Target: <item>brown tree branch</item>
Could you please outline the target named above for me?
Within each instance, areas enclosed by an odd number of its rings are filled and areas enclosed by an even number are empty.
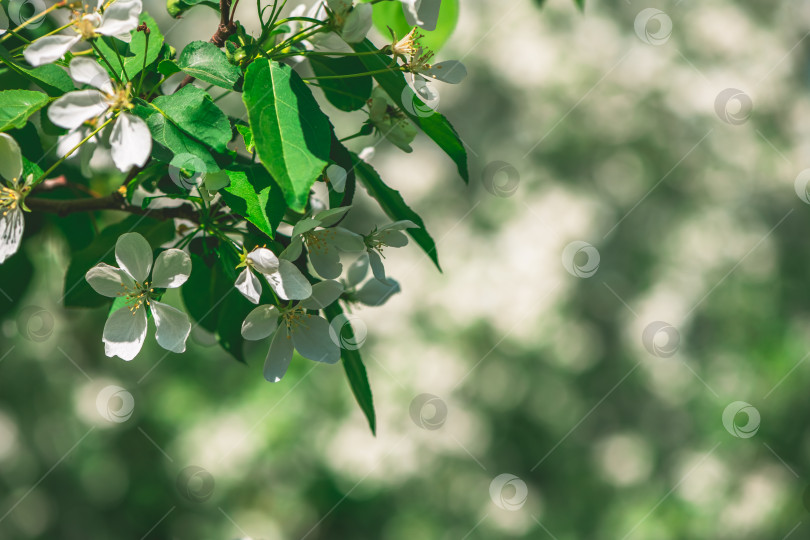
[[[147,215],[152,218],[164,220],[176,218],[186,219],[199,224],[199,215],[191,206],[185,205],[170,208],[146,209],[129,204],[120,192],[114,192],[104,197],[94,198],[61,200],[33,197],[26,198],[25,203],[33,211],[54,213],[62,217],[77,212],[108,210],[122,211],[139,215]]]

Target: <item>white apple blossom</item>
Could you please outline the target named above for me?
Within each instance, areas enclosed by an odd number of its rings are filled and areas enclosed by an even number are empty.
[[[140,14],[142,10],[142,0],[111,0],[98,7],[86,3],[84,12],[74,11],[70,28],[72,34],[59,34],[41,37],[30,44],[24,51],[24,56],[27,62],[33,66],[39,66],[63,58],[70,49],[81,41],[94,39],[100,36],[110,36],[126,42],[130,41],[130,32],[137,28]],[[92,4],[96,3],[92,0],[88,0]]]
[[[376,86],[373,91],[368,103],[369,107],[369,121],[376,130],[392,143],[404,151],[409,153],[413,150],[410,145],[416,136],[417,129],[404,113],[398,109],[382,87]]]
[[[18,143],[8,134],[0,133],[0,177],[6,181],[6,185],[0,184],[0,265],[18,251],[24,230],[24,221],[23,212],[25,208],[24,199],[30,191],[33,176],[29,175],[24,182],[21,178],[23,171],[22,155]]]
[[[98,90],[80,90],[66,93],[52,103],[48,111],[48,118],[58,126],[73,130],[79,130],[88,121],[93,127],[106,120],[111,113],[117,115],[109,138],[113,162],[120,171],[125,172],[134,166],[143,166],[151,155],[152,137],[146,122],[128,112],[133,106],[130,102],[130,83],[122,88],[116,86],[102,66],[91,58],[77,57],[72,60],[69,67],[71,77],[78,83],[91,85]]]
[[[384,283],[389,283],[382,260],[383,256],[382,253],[385,247],[403,247],[408,244],[409,240],[403,230],[411,228],[419,228],[419,226],[409,220],[400,220],[389,224],[374,230],[363,238],[366,248],[366,252],[364,256],[368,260],[375,278]]]
[[[407,23],[411,26],[418,26],[429,31],[435,30],[437,23],[442,0],[399,0],[403,5],[404,12]]]
[[[308,298],[312,295],[312,287],[308,280],[292,262],[283,258],[279,259],[272,251],[264,247],[259,247],[248,253],[243,254],[243,259],[241,265],[244,269],[237,278],[235,286],[244,296],[254,304],[258,304],[262,290],[261,282],[254,272],[262,274],[279,297],[284,300],[302,300]]]
[[[333,279],[339,277],[342,271],[342,265],[340,261],[340,252],[355,253],[362,252],[365,248],[363,241],[363,237],[344,228],[335,226],[344,216],[351,207],[343,207],[320,212],[312,217],[300,220],[293,228],[290,244],[282,253],[281,259],[295,260],[300,257],[304,244],[306,244],[309,259],[316,272],[325,279]]]
[[[266,379],[271,382],[279,382],[287,371],[295,349],[301,356],[317,362],[336,363],[340,357],[340,349],[330,336],[330,327],[328,321],[320,316],[307,313],[306,310],[320,310],[336,301],[343,292],[343,285],[335,281],[323,281],[312,286],[312,296],[292,307],[280,308],[273,305],[261,305],[250,312],[243,323],[241,333],[245,339],[254,341],[264,339],[273,334],[263,371]]]
[[[313,19],[326,20],[329,13],[330,13],[338,34],[346,43],[356,43],[364,40],[372,25],[372,18],[373,8],[371,4],[365,3],[354,5],[352,0],[326,0],[325,6],[322,1],[316,2],[309,14]],[[318,35],[313,38],[319,45],[329,48],[336,48],[340,45],[331,42],[329,36]]]
[[[90,286],[98,293],[111,298],[123,297],[126,305],[111,313],[102,332],[105,345],[105,354],[110,357],[117,356],[125,360],[131,360],[140,352],[147,332],[147,310],[150,311],[155,322],[157,343],[163,348],[176,353],[183,353],[191,328],[188,316],[180,310],[156,300],[161,294],[155,290],[180,287],[189,277],[191,270],[191,262],[188,254],[178,249],[169,249],[161,253],[153,263],[152,249],[146,239],[138,233],[127,233],[120,236],[116,242],[115,253],[119,268],[100,263],[89,270],[85,277]],[[147,281],[151,269],[152,281]]]

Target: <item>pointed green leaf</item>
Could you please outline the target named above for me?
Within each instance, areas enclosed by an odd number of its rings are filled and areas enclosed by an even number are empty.
[[[233,89],[241,75],[240,69],[229,62],[224,52],[211,42],[195,41],[188,44],[183,50],[177,62],[177,66],[185,73],[204,82],[228,89]]]
[[[230,185],[220,190],[223,201],[230,207],[232,211],[248,220],[269,237],[273,238],[276,229],[283,218],[286,207],[283,195],[280,189],[263,167],[255,166],[242,170],[225,170],[230,179]]]
[[[157,109],[183,131],[219,152],[225,152],[232,135],[231,125],[227,117],[216,105],[205,91],[193,85],[188,85],[171,95],[158,97],[153,100],[152,106]]]
[[[258,59],[251,64],[245,76],[243,99],[247,109],[257,155],[262,163],[281,187],[288,205],[295,211],[301,212],[305,209],[310,189],[328,163],[330,148],[330,124],[328,118],[319,108],[310,90],[299,76],[291,67],[264,59]]]
[[[361,357],[359,350],[341,348],[341,359],[352,391],[357,402],[360,406],[368,421],[372,434],[376,434],[376,418],[371,390],[366,370]],[[330,322],[344,312],[338,303],[334,303],[323,310]],[[345,337],[351,341],[354,337],[351,326],[347,324],[340,330],[346,333]]]
[[[372,76],[366,76],[341,79],[327,79],[319,80],[318,84],[329,102],[337,108],[347,112],[358,110],[364,106],[371,95],[372,87]],[[309,56],[308,59],[315,75],[319,77],[331,77],[365,72],[364,64],[356,57]]]
[[[22,128],[27,122],[29,117],[38,110],[44,106],[50,101],[48,96],[42,92],[25,90],[9,90],[5,91],[0,91],[0,133],[13,128]]]

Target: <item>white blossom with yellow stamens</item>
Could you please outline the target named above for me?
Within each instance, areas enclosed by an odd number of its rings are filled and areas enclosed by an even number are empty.
[[[101,36],[107,36],[114,37],[125,42],[129,42],[131,38],[130,32],[137,28],[140,14],[142,10],[142,0],[114,0],[105,3],[99,8],[94,5],[85,4],[83,11],[74,10],[70,29],[74,34],[59,34],[41,37],[30,44],[23,52],[25,58],[28,63],[35,67],[61,59],[70,49],[81,41],[91,40]]]
[[[113,161],[118,169],[126,173],[131,167],[144,165],[151,154],[152,142],[151,133],[145,121],[129,113],[133,106],[130,101],[130,83],[124,87],[116,86],[102,66],[90,58],[77,57],[72,60],[69,67],[71,76],[77,83],[91,85],[98,90],[80,90],[66,93],[51,104],[48,111],[48,118],[58,126],[77,131],[87,122],[98,123],[107,118],[109,114],[118,114],[109,139]]]
[[[24,182],[21,178],[23,170],[22,155],[19,145],[10,135],[4,133],[0,135],[0,177],[7,181],[7,185],[0,185],[0,265],[18,251],[24,230],[23,210],[25,210],[24,201],[26,195],[30,192],[33,176],[29,175]]]
[[[111,298],[123,297],[127,308],[121,307],[110,315],[104,327],[103,340],[107,357],[117,356],[127,361],[133,359],[141,350],[147,331],[147,310],[151,313],[156,325],[156,340],[160,346],[172,352],[181,353],[185,351],[185,344],[191,329],[190,321],[184,312],[156,300],[160,292],[155,289],[179,288],[189,277],[191,270],[191,260],[183,250],[169,249],[161,253],[153,263],[152,249],[144,237],[137,233],[127,233],[120,236],[116,242],[115,253],[119,268],[101,262],[89,270],[85,277],[90,286],[98,293]],[[148,281],[151,269],[152,281]]]
[[[271,382],[279,382],[286,372],[295,350],[303,357],[317,362],[336,363],[340,357],[340,349],[331,337],[329,323],[322,317],[309,313],[305,310],[319,310],[337,301],[343,291],[343,284],[329,280],[314,284],[311,297],[293,306],[280,309],[273,305],[262,305],[251,311],[243,322],[241,332],[245,339],[254,341],[264,339],[275,333],[270,345],[263,370],[265,378]]]

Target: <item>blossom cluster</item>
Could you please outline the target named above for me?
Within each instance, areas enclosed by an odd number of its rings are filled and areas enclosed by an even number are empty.
[[[437,29],[442,0],[381,0],[369,3],[346,0],[324,0],[294,8],[282,19],[283,1],[256,5],[262,33],[254,37],[226,10],[211,42],[193,42],[179,53],[168,45],[140,0],[90,0],[86,3],[59,1],[35,18],[54,19],[51,31],[36,31],[23,24],[0,35],[0,64],[23,76],[28,86],[0,92],[0,106],[22,112],[0,127],[0,264],[21,251],[26,211],[81,212],[107,210],[144,214],[128,231],[117,234],[113,260],[71,261],[93,291],[113,301],[102,335],[106,354],[131,361],[142,350],[152,318],[158,346],[182,354],[193,327],[211,321],[189,306],[187,290],[202,271],[228,288],[219,298],[195,289],[214,310],[233,288],[248,301],[239,316],[241,340],[269,340],[264,376],[272,382],[282,379],[295,352],[313,361],[333,363],[342,358],[341,340],[329,323],[346,308],[382,305],[401,288],[385,271],[383,250],[407,245],[411,236],[438,266],[434,244],[420,219],[367,163],[382,139],[407,152],[420,130],[437,143],[456,164],[463,179],[467,180],[466,151],[445,117],[426,124],[402,103],[406,90],[427,99],[436,94],[435,82],[459,83],[467,74],[460,61],[433,62],[433,53],[421,44],[422,33]],[[377,3],[398,4],[410,27],[399,36],[389,27],[391,42],[379,49],[368,39]],[[357,185],[362,184],[391,220],[360,232],[347,226]],[[341,137],[312,92],[317,88],[341,112],[365,111],[357,134]],[[216,105],[219,98],[241,94],[246,111],[242,118],[229,117]],[[169,220],[172,235],[150,240],[140,220]],[[44,147],[56,148],[55,155],[36,155],[22,129],[31,128]],[[376,134],[377,139],[356,154],[343,145],[344,141]],[[170,305],[164,297],[169,289],[180,289],[186,310]],[[97,301],[83,296],[74,302],[67,283],[66,305],[97,305]],[[169,12],[178,16],[197,3],[168,2]],[[62,195],[79,191],[98,200],[64,199]],[[111,189],[106,178],[124,180],[106,196],[97,192]],[[227,325],[235,314],[216,315]],[[208,93],[213,89],[225,90],[216,99]],[[53,163],[45,170],[38,165],[45,159]],[[355,393],[364,382],[352,381]]]

